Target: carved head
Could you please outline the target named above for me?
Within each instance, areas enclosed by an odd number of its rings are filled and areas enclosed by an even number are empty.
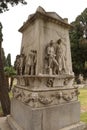
[[[61,44],[61,41],[63,40],[59,39],[57,40],[57,44]]]
[[[53,40],[50,41],[50,46],[54,45],[53,44]]]

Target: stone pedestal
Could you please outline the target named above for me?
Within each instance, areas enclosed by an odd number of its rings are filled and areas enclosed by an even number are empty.
[[[79,95],[78,88],[70,87],[67,86],[70,84],[64,85],[65,77],[68,78],[68,81],[72,79],[74,77],[70,75],[66,76],[62,75],[58,76],[51,76],[45,75],[41,76],[17,76],[17,84],[14,88],[13,92],[13,96],[14,96],[11,102],[11,116],[8,116],[8,119],[9,123],[13,129],[14,130],[55,130],[53,129],[58,130],[68,127],[71,129],[69,130],[83,130],[81,126],[83,126],[83,124],[80,123],[80,104],[77,99],[78,99],[78,93]],[[48,87],[48,81],[51,81],[51,83]],[[74,125],[74,128],[70,127]],[[61,84],[61,88],[60,86],[59,84]],[[82,127],[84,128],[86,126]],[[55,85],[56,82],[56,87]],[[78,125],[78,129],[77,127]]]
[[[15,63],[15,67],[19,76],[16,76],[17,80],[17,85],[14,87],[13,92],[13,98],[11,102],[11,114],[12,115],[8,116],[8,121],[11,126],[13,130],[84,130],[85,126],[85,124],[80,122],[80,105],[78,101],[78,88],[73,86],[74,75],[73,74],[72,68],[71,55],[69,37],[69,30],[71,26],[68,24],[67,20],[62,18],[57,14],[54,12],[46,12],[42,7],[38,7],[38,8],[35,14],[30,15],[28,19],[24,24],[19,30],[23,35],[21,48],[20,55],[17,55]]]
[[[32,108],[23,104],[18,101],[13,99],[12,102],[11,116],[8,116],[8,119],[9,123],[13,129],[14,130],[55,130],[84,130],[85,126],[85,123],[81,123],[79,119],[80,119],[80,107],[79,102],[75,102],[64,104],[51,106],[47,107],[37,108]],[[15,108],[14,106],[15,104]]]

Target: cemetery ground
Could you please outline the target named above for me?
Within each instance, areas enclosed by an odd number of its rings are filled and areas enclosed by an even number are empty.
[[[83,88],[80,88],[79,90],[80,94],[78,98],[79,102],[80,100],[81,108],[81,113],[80,120],[87,123],[87,87]],[[4,116],[3,115],[1,107],[1,104],[0,106],[0,117]],[[12,99],[12,92],[9,93],[9,94]]]
[[[79,99],[81,106],[81,117],[80,115],[81,121],[82,121],[87,123],[87,87],[79,89],[80,92]]]

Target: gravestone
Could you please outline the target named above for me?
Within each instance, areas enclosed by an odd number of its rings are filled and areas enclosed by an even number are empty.
[[[13,98],[11,102],[11,114],[12,115],[8,116],[8,121],[11,126],[14,130],[82,130],[85,128],[85,124],[81,122],[80,121],[80,104],[78,100],[78,88],[73,86],[74,74],[72,68],[71,56],[69,36],[69,30],[71,26],[71,25],[68,24],[68,20],[66,18],[64,19],[54,12],[46,12],[42,7],[38,7],[35,13],[30,15],[27,20],[19,30],[22,34],[22,42],[21,46],[20,55],[17,55],[15,63],[15,67],[17,71],[17,77],[16,75],[17,83],[13,90]]]

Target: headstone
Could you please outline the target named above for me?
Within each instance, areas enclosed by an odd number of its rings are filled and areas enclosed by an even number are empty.
[[[13,98],[11,102],[11,114],[8,118],[9,123],[13,129],[13,130],[17,129],[18,130],[61,130],[64,128],[67,130],[83,130],[85,127],[84,123],[80,123],[80,104],[78,100],[78,88],[73,86],[74,74],[72,70],[71,54],[70,47],[69,34],[69,30],[71,26],[68,24],[68,20],[66,18],[64,19],[54,12],[46,12],[42,7],[38,7],[35,13],[30,15],[28,19],[19,30],[22,34],[22,42],[20,54],[16,57],[15,66],[18,75],[16,76],[17,80],[17,85],[14,87],[13,92]]]

